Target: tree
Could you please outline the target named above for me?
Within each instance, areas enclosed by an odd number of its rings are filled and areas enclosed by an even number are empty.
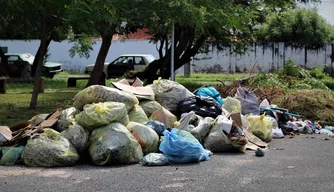
[[[1,4],[6,11],[1,15],[2,20],[6,22],[2,26],[5,36],[10,38],[14,36],[20,36],[21,38],[26,40],[37,34],[40,40],[40,45],[35,58],[33,69],[35,79],[34,84],[34,88],[30,104],[30,108],[32,109],[37,107],[37,102],[40,86],[42,66],[46,52],[51,40],[60,40],[65,38],[69,32],[70,27],[66,19],[64,16],[71,2],[68,0],[59,0],[55,1],[51,0],[12,0],[5,3],[1,0]]]
[[[103,73],[103,69],[105,60],[110,48],[113,35],[118,34],[122,34],[126,33],[127,29],[126,23],[128,15],[130,15],[133,8],[134,2],[131,0],[93,0],[95,1],[87,0],[82,1],[76,0],[72,5],[72,13],[70,19],[74,30],[83,34],[95,37],[99,37],[103,40],[96,60],[95,65],[88,83],[87,86],[91,85],[98,84]]]
[[[267,19],[265,23],[256,27],[257,29],[256,36],[258,41],[267,42],[277,42],[300,43],[309,43],[316,44],[320,45],[326,43],[334,43],[334,27],[329,24],[325,19],[320,16],[315,8],[311,9],[299,8],[295,10],[290,10],[286,12],[278,14],[271,14]]]
[[[262,20],[265,13],[272,12],[283,12],[296,6],[295,1],[271,0],[250,1],[244,0],[236,0],[232,1],[228,0],[172,0],[168,1],[146,0],[137,1],[136,10],[136,17],[141,26],[149,29],[149,33],[154,36],[152,40],[159,45],[158,48],[160,58],[149,65],[146,70],[136,74],[139,78],[147,79],[147,83],[151,82],[159,76],[167,79],[170,75],[170,55],[171,46],[175,46],[175,71],[191,60],[189,59],[197,54],[202,46],[209,41],[213,41],[221,49],[228,46],[238,49],[243,47],[253,41],[253,27]],[[173,23],[175,26],[175,45],[170,45],[165,44],[170,40],[171,27]],[[304,3],[310,2],[313,0],[300,0]],[[164,49],[167,49],[164,54]]]

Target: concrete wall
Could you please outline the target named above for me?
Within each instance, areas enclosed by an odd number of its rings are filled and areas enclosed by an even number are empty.
[[[333,49],[332,45],[328,44],[316,50],[305,49],[305,47],[300,45],[288,45],[284,43],[271,43],[266,45],[258,44],[254,44],[248,48],[244,54],[239,54],[231,53],[229,48],[222,51],[217,50],[216,46],[210,45],[208,48],[208,52],[199,54],[194,57],[193,68],[195,72],[215,71],[224,73],[247,72],[253,71],[254,72],[265,72],[282,69],[285,61],[291,59],[296,64],[307,68],[311,68],[315,66],[322,67],[327,66],[332,67],[333,63],[331,58]]]

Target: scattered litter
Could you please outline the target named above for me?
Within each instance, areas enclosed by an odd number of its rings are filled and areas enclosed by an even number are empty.
[[[236,94],[234,98],[227,96],[223,98],[213,86],[202,87],[192,93],[183,86],[173,81],[158,78],[152,85],[143,86],[142,82],[137,78],[131,83],[125,79],[111,84],[114,88],[98,85],[94,85],[86,88],[77,93],[74,99],[73,106],[63,110],[57,109],[48,114],[38,114],[28,121],[12,126],[0,126],[0,165],[23,163],[28,166],[48,167],[67,166],[75,165],[79,159],[88,153],[92,162],[97,165],[111,165],[140,163],[145,166],[154,166],[167,165],[173,163],[189,163],[209,160],[212,153],[227,152],[243,152],[247,149],[254,150],[257,157],[263,157],[272,139],[285,138],[293,139],[298,135],[320,134],[327,135],[322,140],[327,141],[334,136],[334,126],[321,126],[322,122],[314,122],[269,102],[270,98],[266,99],[250,88],[243,87],[227,90],[228,95]],[[285,148],[272,148],[274,152]],[[315,139],[315,136],[305,136],[305,138]],[[278,92],[273,90],[272,94]]]

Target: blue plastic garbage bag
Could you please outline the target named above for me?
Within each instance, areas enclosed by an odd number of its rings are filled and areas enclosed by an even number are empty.
[[[208,96],[213,98],[221,105],[223,105],[223,101],[219,92],[212,86],[205,86],[207,87],[202,87],[197,90],[196,95],[199,96]]]
[[[209,160],[209,154],[203,147],[200,143],[190,132],[173,128],[170,133],[167,129],[163,132],[164,136],[164,138],[162,142],[161,143],[159,148],[168,159],[170,162],[179,163],[186,163],[197,162],[205,160]]]

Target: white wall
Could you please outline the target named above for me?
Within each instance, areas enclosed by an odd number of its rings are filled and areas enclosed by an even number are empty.
[[[209,52],[205,54],[197,54],[194,59],[195,59],[193,69],[196,71],[201,72],[211,68],[215,65],[220,65],[222,70],[221,72],[228,73],[232,73],[240,71],[243,72],[249,72],[253,70],[253,72],[267,72],[273,70],[278,70],[282,68],[285,61],[291,59],[295,64],[309,68],[316,66],[323,67],[324,65],[328,66],[332,66],[332,62],[331,58],[332,52],[332,45],[326,45],[322,48],[315,50],[311,50],[307,49],[307,58],[305,62],[305,48],[296,48],[292,46],[287,45],[283,43],[273,43],[265,46],[260,44],[255,44],[249,47],[247,51],[243,55],[235,54],[231,54],[229,48],[222,51],[218,51],[216,47],[212,46],[209,47]],[[254,64],[255,65],[254,70],[253,68]]]

